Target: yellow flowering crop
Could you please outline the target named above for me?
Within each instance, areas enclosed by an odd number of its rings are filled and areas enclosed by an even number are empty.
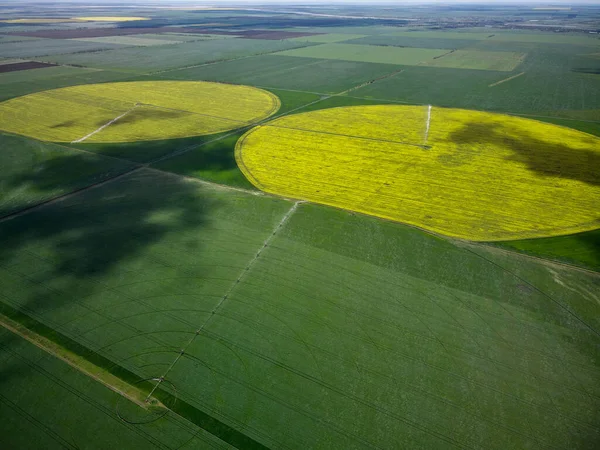
[[[249,131],[236,145],[236,158],[244,174],[258,187],[268,192],[343,208],[411,224],[450,236],[481,241],[529,238],[571,233],[600,228],[600,139],[578,131],[532,120],[492,113],[422,106],[385,106],[336,108],[283,117]]]
[[[147,82],[124,82],[75,86],[35,93],[0,103],[0,130],[16,133],[42,140],[58,142],[72,142],[85,138],[85,142],[125,142],[177,138],[215,133],[238,128],[262,119],[276,112],[280,105],[278,98],[269,92],[256,88],[204,82],[168,81],[151,81]]]

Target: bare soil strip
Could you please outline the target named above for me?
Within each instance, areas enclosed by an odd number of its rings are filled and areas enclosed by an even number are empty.
[[[140,105],[138,104],[137,103],[134,107],[117,117],[113,119],[107,123],[103,125],[94,131],[83,137],[77,140],[71,142],[72,144],[76,143],[80,143],[84,141],[90,137],[98,133],[117,121],[130,113],[134,110]]]
[[[44,351],[68,364],[70,366],[102,384],[108,388],[143,408],[147,408],[147,404],[144,400],[146,397],[142,391],[116,377],[105,370],[97,366],[78,355],[62,347],[50,340],[37,334],[25,327],[5,316],[0,313],[0,326],[21,337]],[[166,408],[159,400],[152,398],[152,406]]]
[[[509,81],[517,78],[525,74],[527,72],[522,72],[518,74],[517,74],[499,81],[491,84],[487,87],[493,87]]]
[[[165,379],[168,374],[185,353],[187,349],[194,341],[197,336],[201,334],[203,330],[215,316],[217,312],[223,305],[229,296],[245,276],[251,269],[254,264],[258,259],[265,248],[267,248],[280,229],[284,226],[296,210],[301,201],[296,201],[276,226],[271,234],[264,242],[252,259],[242,271],[238,277],[229,287],[217,305],[213,309],[208,317],[195,332],[195,333],[180,351],[175,359],[158,380],[156,384],[148,395],[145,401],[149,401],[156,390]]]

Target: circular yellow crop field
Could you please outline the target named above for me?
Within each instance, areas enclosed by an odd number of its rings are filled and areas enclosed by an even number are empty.
[[[239,166],[250,181],[264,191],[356,211],[417,226],[449,236],[480,241],[516,239],[566,234],[600,228],[600,138],[570,129],[523,118],[483,112],[422,106],[399,106],[380,105],[328,109],[283,117],[251,130],[240,139],[236,148],[236,158]]]
[[[59,142],[115,143],[179,138],[210,134],[236,129],[267,117],[276,112],[280,105],[279,99],[269,92],[257,88],[206,82],[178,81],[147,81],[141,82],[123,82],[75,86],[40,92],[16,98],[0,103],[0,130],[23,135],[41,140]]]

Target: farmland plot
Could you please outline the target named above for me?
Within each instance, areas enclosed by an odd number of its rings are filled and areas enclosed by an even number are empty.
[[[381,78],[398,71],[398,67],[392,64],[378,64],[361,62],[334,60],[326,60],[314,58],[298,58],[290,56],[274,55],[266,55],[234,61],[224,62],[171,72],[167,74],[169,78],[195,80],[222,81],[271,88],[290,89],[324,93],[338,93],[374,79]]]
[[[126,162],[76,151],[56,145],[4,134],[0,134],[0,165],[2,169],[0,173],[0,217],[27,208],[56,197],[107,179],[132,169],[133,165]]]
[[[203,448],[228,449],[227,445],[193,424],[170,412],[161,421],[145,424],[129,424],[119,418],[115,413],[117,405],[123,410],[139,407],[124,400],[115,392],[23,339],[0,327],[0,361],[4,376],[0,388],[0,412],[3,418],[0,428],[3,445],[13,448],[36,448],[42,443],[45,449],[57,449],[87,447],[91,441],[100,448],[125,446],[130,449],[156,449],[186,444],[199,446]]]
[[[179,44],[172,46],[162,46],[145,48],[118,49],[95,54],[80,54],[46,57],[45,60],[53,62],[78,65],[96,68],[120,70],[137,73],[153,72],[197,65],[205,63],[237,58],[305,46],[310,44],[281,40],[283,41],[243,39],[221,39]]]
[[[44,68],[18,73],[0,73],[0,100],[4,100],[40,91],[76,85],[99,83],[110,81],[121,80],[129,76],[121,73],[100,70],[71,67],[63,67],[59,66]]]
[[[249,131],[238,143],[235,156],[241,169],[251,182],[264,191],[353,210],[415,225],[450,236],[487,241],[549,236],[591,230],[600,227],[597,209],[600,199],[600,139],[577,131],[525,119],[479,112],[428,107],[390,106],[367,106],[363,107],[336,108],[281,118]],[[562,208],[567,203],[570,207],[566,215]]]
[[[108,43],[94,43],[69,40],[56,40],[44,39],[42,40],[32,40],[28,41],[4,43],[0,41],[0,57],[17,57],[22,58],[39,57],[51,55],[57,55],[81,52],[89,52],[123,47],[124,46]]]
[[[238,128],[269,116],[279,109],[279,99],[269,92],[249,87],[197,82],[167,81],[118,83],[78,86],[42,92],[9,100],[0,104],[0,129],[48,141],[63,142],[124,142],[187,137],[214,133]]]
[[[403,48],[374,46],[355,44],[332,43],[298,49],[284,51],[277,54],[280,55],[300,57],[318,58],[361,62],[386,64],[407,65],[417,65],[425,62],[442,55],[448,51],[440,49]]]
[[[180,413],[190,420],[208,416],[214,419],[202,425],[231,444],[241,434],[257,448],[344,448],[420,446],[432,448],[468,447],[513,448],[553,446],[576,449],[599,439],[595,421],[598,404],[598,337],[590,328],[598,327],[598,306],[585,291],[574,293],[568,288],[579,285],[592,292],[598,281],[590,275],[508,255],[499,255],[478,246],[465,248],[401,225],[314,205],[306,205],[188,182],[143,169],[129,178],[0,224],[0,282],[3,304],[32,316],[142,378],[167,374],[154,395],[166,401],[176,390]],[[33,221],[47,223],[44,229],[26,226]]]

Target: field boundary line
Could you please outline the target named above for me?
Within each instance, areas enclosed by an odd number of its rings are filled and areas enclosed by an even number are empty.
[[[59,359],[80,372],[94,380],[100,383],[114,392],[126,398],[142,408],[147,409],[148,404],[143,400],[145,396],[137,389],[84,358],[77,355],[62,347],[58,344],[30,330],[18,323],[0,313],[0,326],[24,339],[50,355]],[[152,399],[152,405],[167,409],[158,399]],[[84,368],[83,364],[91,366],[92,369],[97,369],[100,375]],[[124,387],[128,387],[134,393],[127,393]]]
[[[193,65],[181,67],[166,69],[154,72],[147,72],[142,75],[146,76],[159,75],[165,73],[177,71],[212,65],[222,63],[241,60],[255,57],[267,55],[284,51],[293,50],[312,46],[314,46],[310,44],[306,44],[286,49],[281,49],[260,53],[227,59],[215,60]]]
[[[165,379],[168,374],[183,356],[189,347],[202,332],[207,325],[211,322],[233,291],[251,269],[262,253],[269,245],[272,240],[295,212],[299,204],[304,203],[301,201],[296,201],[284,215],[280,221],[275,227],[271,233],[265,240],[254,256],[242,271],[234,282],[229,286],[220,300],[210,313],[209,317],[201,324],[190,339],[179,352],[175,359],[165,371],[162,376],[158,378],[157,382],[146,398],[146,402],[150,401],[151,397]]]
[[[548,265],[557,266],[561,268],[564,268],[575,271],[583,272],[591,276],[600,277],[600,272],[580,266],[554,259],[547,259],[520,251],[515,249],[510,249],[497,246],[485,241],[481,242],[461,240],[456,239],[452,241],[462,247],[463,246],[482,247],[493,252],[508,254],[512,256],[516,255],[516,256],[536,261]],[[505,241],[497,241],[499,244]]]
[[[513,271],[504,267],[500,264],[485,257],[472,249],[468,245],[464,245],[459,247],[470,253],[497,267],[503,271],[511,275],[525,284],[543,296],[547,298],[575,319],[586,328],[600,338],[600,331],[597,330],[580,317],[567,306],[539,288]]]
[[[220,189],[239,192],[249,195],[258,196],[267,196],[275,198],[284,198],[284,197],[272,195],[263,191],[246,189],[244,188],[232,186],[221,184],[198,178],[172,172],[166,171],[152,167],[144,167],[144,169],[151,171],[160,173],[162,175],[178,177],[190,182],[194,182],[212,187],[216,189]]]
[[[151,165],[173,157],[177,156],[218,141],[239,133],[247,131],[251,128],[261,125],[267,124],[269,122],[291,114],[303,108],[308,107],[325,100],[331,97],[333,95],[324,95],[324,96],[312,102],[302,105],[284,113],[279,114],[275,113],[274,115],[231,131],[222,136],[217,137],[211,140],[197,144],[193,144],[187,147],[159,157],[144,164]]]
[[[67,199],[84,191],[97,188],[138,171],[145,167],[143,166],[137,166],[104,180],[75,190],[49,199],[36,204],[0,217],[0,223],[16,218],[20,216],[41,208]]]
[[[517,78],[525,74],[526,72],[524,71],[520,73],[509,77],[494,83],[488,85],[488,87],[494,87],[501,84]]]
[[[134,105],[131,109],[118,116],[100,127],[87,135],[77,140],[72,141],[71,144],[80,143],[86,140],[96,134],[100,132],[106,128],[124,117],[133,111],[139,106],[140,106],[138,102],[138,104]]]
[[[357,90],[361,88],[378,82],[388,78],[391,78],[405,71],[404,67],[403,69],[398,70],[390,73],[371,80],[367,81],[336,94],[333,95],[338,96],[343,96],[348,93]]]

